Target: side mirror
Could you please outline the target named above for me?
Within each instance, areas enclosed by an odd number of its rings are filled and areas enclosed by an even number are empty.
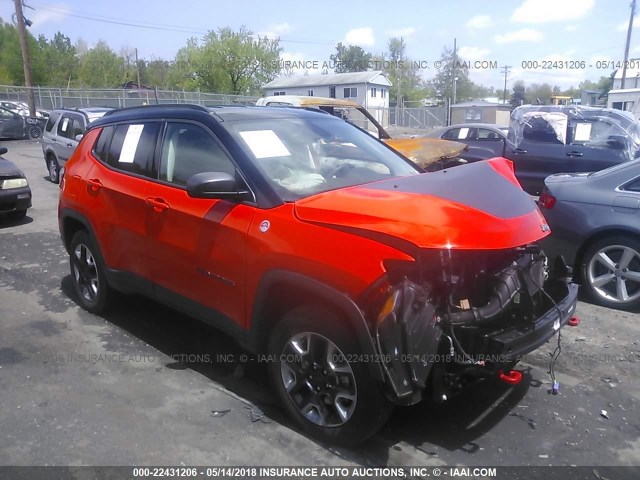
[[[218,198],[242,200],[247,199],[251,194],[244,184],[239,185],[235,178],[227,173],[221,172],[204,172],[193,175],[187,181],[186,188],[189,196],[195,198],[202,198],[213,199]]]
[[[618,135],[610,135],[607,141],[607,144],[610,148],[615,149],[619,149],[621,150],[626,148],[626,140],[624,136]]]
[[[80,142],[83,137],[83,134],[79,134],[75,136],[75,141]]]
[[[8,151],[9,150],[5,147],[0,147],[0,155],[3,155],[7,153]]]

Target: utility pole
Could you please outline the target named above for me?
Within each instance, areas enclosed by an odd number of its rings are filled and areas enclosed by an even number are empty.
[[[503,100],[503,103],[506,104],[507,80],[508,74],[510,70],[513,67],[509,66],[503,66],[504,80]]]
[[[623,89],[624,85],[625,78],[627,75],[627,62],[629,59],[629,45],[631,42],[631,31],[633,28],[633,18],[636,13],[636,0],[631,0],[631,13],[629,16],[629,27],[627,30],[627,43],[624,47],[624,62],[622,65],[622,80],[620,83],[620,88]]]
[[[457,40],[458,39],[454,38],[453,59],[453,66],[452,70],[453,80],[453,88],[452,103],[455,104],[456,102],[456,96],[457,84],[456,86],[457,80],[456,76],[457,54]]]
[[[23,60],[24,75],[25,79],[25,84],[27,91],[27,100],[30,116],[35,116],[35,104],[32,85],[31,74],[31,70],[28,47],[26,36],[26,32],[25,21],[22,8],[22,0],[14,0],[16,15],[16,19]]]
[[[138,89],[140,89],[141,88],[140,83],[140,73],[138,59],[138,51],[136,47],[135,49],[135,55],[136,67],[137,79]]]

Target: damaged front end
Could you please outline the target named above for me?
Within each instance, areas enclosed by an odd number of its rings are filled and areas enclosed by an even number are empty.
[[[518,248],[499,250],[485,250],[423,249],[415,262],[391,261],[385,263],[387,274],[368,294],[366,304],[370,306],[368,315],[391,399],[398,404],[414,404],[429,394],[436,400],[446,399],[472,381],[509,370],[527,353],[533,351],[548,340],[570,319],[576,308],[577,285],[571,283],[570,270],[559,257],[550,269],[546,257],[536,244]]]

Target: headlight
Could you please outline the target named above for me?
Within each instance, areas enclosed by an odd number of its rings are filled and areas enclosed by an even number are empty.
[[[26,178],[13,178],[11,179],[7,179],[0,181],[0,189],[4,189],[4,190],[17,188],[28,187],[28,182]]]

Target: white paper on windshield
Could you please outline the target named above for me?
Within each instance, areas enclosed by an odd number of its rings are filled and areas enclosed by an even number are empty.
[[[67,131],[69,120],[69,118],[65,117],[63,120],[63,122],[61,128],[62,131],[65,132]]]
[[[592,124],[590,123],[577,123],[573,140],[576,142],[588,142],[590,139]]]
[[[257,159],[282,156],[290,156],[291,154],[281,140],[273,130],[258,130],[256,131],[248,131],[240,132],[241,136],[252,152]]]
[[[120,154],[119,163],[133,163],[135,155],[142,131],[143,131],[144,125],[138,124],[136,125],[130,125],[127,130],[127,131]]]
[[[458,134],[458,139],[466,139],[469,131],[469,128],[461,128]]]

